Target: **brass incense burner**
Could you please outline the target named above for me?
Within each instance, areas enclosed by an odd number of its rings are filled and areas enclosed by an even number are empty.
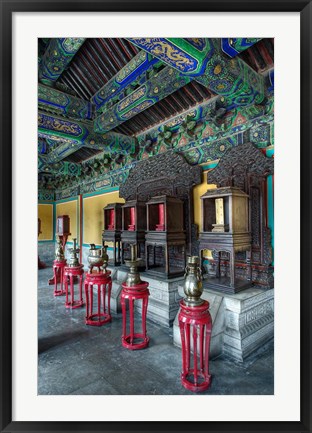
[[[76,243],[76,238],[74,238],[73,241],[74,245],[72,249],[71,247],[69,250],[69,254],[68,265],[71,267],[76,267],[80,266],[79,260],[77,256],[77,255],[80,251],[79,247],[78,249]]]
[[[105,274],[108,263],[109,258],[107,252],[107,248],[109,248],[105,245],[104,244],[102,248],[96,248],[95,244],[90,244],[88,259],[90,274],[92,271],[93,267],[97,267],[100,272],[101,268]]]
[[[60,261],[64,261],[65,257],[64,256],[64,251],[62,245],[62,241],[58,235],[57,237],[57,245],[55,251],[55,260]]]
[[[189,256],[187,259],[187,264],[184,277],[185,277],[184,288],[184,292],[186,296],[184,299],[185,304],[189,306],[196,306],[201,305],[204,301],[200,297],[203,292],[202,279],[202,275],[200,265],[200,258],[197,256]]]
[[[127,273],[126,285],[129,286],[134,286],[142,283],[138,269],[139,266],[142,265],[142,260],[141,258],[137,258],[137,245],[132,244],[130,245],[131,253],[131,259],[129,260],[125,260],[125,264],[130,268],[128,274]]]

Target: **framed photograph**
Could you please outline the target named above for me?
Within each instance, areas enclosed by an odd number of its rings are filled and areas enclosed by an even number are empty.
[[[1,432],[109,431],[293,431],[312,432],[310,417],[311,331],[310,315],[311,257],[311,150],[311,1],[281,1],[131,2],[111,1],[39,2],[0,0],[1,8],[1,231],[1,345],[0,418]],[[133,330],[142,321],[142,333]]]

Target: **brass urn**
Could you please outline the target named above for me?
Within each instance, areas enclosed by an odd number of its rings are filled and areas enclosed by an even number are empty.
[[[72,249],[71,247],[69,250],[69,254],[68,265],[71,267],[76,267],[80,266],[79,260],[77,256],[77,255],[80,251],[79,247],[78,249],[76,243],[76,238],[74,238],[73,241],[74,245]]]
[[[142,264],[142,260],[143,259],[137,258],[137,245],[130,245],[131,253],[131,259],[129,260],[125,260],[125,264],[130,268],[128,274],[127,273],[126,285],[129,286],[134,286],[142,283],[139,272],[138,271],[138,267]]]
[[[64,258],[64,253],[62,245],[62,242],[59,236],[57,236],[57,243],[55,251],[55,260],[60,261],[64,261],[65,257]]]
[[[202,274],[200,266],[200,258],[197,256],[189,256],[187,259],[187,264],[184,277],[185,277],[184,288],[184,292],[186,296],[184,299],[185,304],[189,306],[196,306],[201,305],[204,301],[199,297],[203,294],[202,278]]]
[[[107,252],[107,246],[105,245],[104,244],[102,248],[96,248],[95,244],[90,244],[89,255],[88,254],[89,271],[91,274],[93,267],[97,267],[100,271],[102,268],[105,273],[107,267],[109,258]]]

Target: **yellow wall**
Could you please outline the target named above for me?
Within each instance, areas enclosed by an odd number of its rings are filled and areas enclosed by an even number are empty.
[[[203,181],[201,184],[197,185],[193,188],[194,212],[194,223],[198,225],[199,227],[199,231],[203,230],[202,229],[201,218],[201,201],[200,197],[207,192],[208,189],[216,188],[216,186],[212,184],[207,184],[207,171],[206,171],[204,172],[203,173]]]
[[[53,240],[53,205],[51,204],[38,204],[38,218],[40,218],[41,222],[41,231],[42,233],[38,236],[38,240]]]
[[[202,231],[201,214],[201,201],[200,197],[204,194],[205,194],[208,189],[216,188],[216,185],[211,184],[207,184],[207,176],[209,176],[208,172],[206,171],[204,172],[203,173],[203,181],[201,184],[197,185],[193,188],[194,212],[194,223],[198,225],[199,229],[199,232]],[[203,251],[203,256],[207,258],[211,258],[211,253],[208,249]]]
[[[103,209],[107,204],[119,202],[124,204],[125,200],[119,197],[119,191],[115,191],[109,193],[83,198],[83,243],[88,244],[93,243],[97,245],[102,245],[102,232],[104,224],[103,217]]]
[[[68,241],[72,241],[73,238],[77,238],[77,242],[79,243],[77,227],[78,226],[77,219],[77,200],[73,200],[71,201],[59,203],[56,204],[56,217],[62,215],[68,215],[70,219],[70,230],[71,234],[68,238]]]

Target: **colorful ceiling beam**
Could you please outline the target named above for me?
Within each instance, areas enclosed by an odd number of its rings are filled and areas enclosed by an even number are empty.
[[[222,38],[221,41],[221,47],[222,51],[230,57],[232,58],[239,54],[253,45],[262,39],[263,38]]]
[[[84,42],[86,38],[51,38],[49,43],[39,65],[39,80],[40,82],[49,86],[53,86],[56,81],[71,61]]]
[[[214,47],[211,39],[207,38],[134,38],[128,38],[128,40],[140,48],[156,57],[168,65],[178,70],[179,72],[192,77],[200,76],[204,73],[207,61],[211,58],[214,50]]]
[[[169,67],[166,67],[145,83],[135,90],[130,94],[117,103],[110,109],[96,118],[94,122],[94,131],[99,132],[107,132],[141,112],[142,112],[167,96],[189,83],[192,79],[180,73],[173,68]]]
[[[81,174],[81,164],[65,161],[59,161],[55,163],[50,163],[48,155],[40,155],[38,158],[38,173],[51,173],[57,176],[61,175],[78,176]]]
[[[216,52],[207,65],[207,70],[201,77],[197,77],[197,81],[208,88],[215,93],[220,96],[220,102],[219,106],[229,111],[236,107],[247,106],[251,104],[260,104],[264,99],[264,80],[263,76],[257,73],[238,57],[231,59],[227,59],[225,55],[220,52]]]
[[[47,157],[46,155],[42,155],[38,154],[38,173],[44,172],[47,173],[51,173],[52,171],[50,164],[47,161]]]
[[[63,159],[69,156],[73,153],[80,149],[84,145],[80,143],[60,143],[59,146],[52,151],[47,155],[47,162],[50,164],[58,163],[59,162]]]
[[[40,84],[38,86],[38,106],[39,110],[43,110],[54,114],[72,118],[85,120],[83,119],[91,120],[93,117],[93,106],[90,102],[70,95],[53,88]]]
[[[126,154],[135,152],[136,144],[136,140],[132,137],[116,133],[98,134],[93,132],[93,123],[80,122],[73,120],[69,120],[56,116],[46,114],[42,112],[38,112],[38,133],[39,137],[47,138],[61,143],[62,144],[49,153],[50,162],[54,162],[62,159],[74,152],[84,145],[96,149],[100,149],[112,154]]]
[[[191,77],[215,93],[223,98],[222,102],[222,106],[230,110],[236,106],[244,106],[254,103],[261,103],[264,98],[264,94],[263,77],[256,72],[240,59],[236,57],[230,58],[222,52],[221,48],[220,39],[196,38],[129,38],[131,42],[150,53],[186,76]]]
[[[119,100],[124,98],[129,88],[133,88],[145,83],[148,79],[151,73],[157,73],[157,66],[163,65],[163,63],[154,57],[144,51],[141,51],[110,80],[91,98],[92,103],[95,105],[97,112],[101,113],[106,109],[115,104]]]

